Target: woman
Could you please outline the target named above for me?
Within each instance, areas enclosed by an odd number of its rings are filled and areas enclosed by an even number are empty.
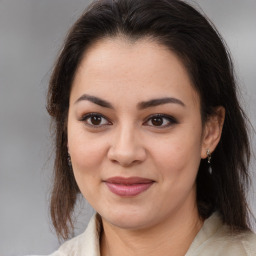
[[[250,151],[246,126],[246,118],[238,102],[231,60],[220,36],[207,19],[186,3],[178,0],[101,0],[93,3],[71,29],[57,62],[50,82],[48,100],[48,110],[56,125],[55,181],[51,201],[51,214],[54,226],[59,237],[68,238],[72,232],[73,224],[71,217],[78,193],[82,193],[97,213],[90,222],[85,233],[63,244],[53,255],[178,255],[256,255],[256,237],[250,230],[248,211],[245,195],[249,177],[248,170]]]

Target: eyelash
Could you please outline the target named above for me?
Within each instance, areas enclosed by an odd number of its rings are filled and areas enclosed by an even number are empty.
[[[99,113],[90,113],[88,114],[87,114],[83,116],[81,116],[83,117],[79,120],[85,123],[87,125],[93,128],[102,128],[104,126],[113,124],[105,117],[105,116]],[[105,119],[107,122],[107,124],[100,125],[96,125],[91,123],[88,123],[88,120],[93,117],[98,117],[102,119]]]
[[[112,123],[103,115],[99,113],[91,113],[84,115],[80,120],[80,121],[85,122],[86,125],[96,129],[104,127],[108,125],[112,125]],[[166,128],[178,123],[176,119],[174,117],[164,114],[154,114],[146,118],[146,121],[143,122],[143,126],[144,125],[150,122],[152,123],[153,119],[155,118],[162,119],[162,123],[167,122],[167,124],[163,125],[148,125],[150,124],[146,125],[149,126],[156,127],[161,129]],[[93,122],[88,123],[88,120],[93,117],[98,117],[102,119],[100,120],[101,122],[103,118],[108,123],[96,125],[91,123]]]
[[[156,127],[161,129],[162,128],[166,128],[178,123],[176,119],[173,117],[169,115],[163,114],[154,114],[150,116],[149,116],[143,124],[148,123],[150,120],[152,124],[152,122],[153,118],[158,118],[163,120],[167,120],[168,123],[162,126],[153,125],[149,125],[149,126]]]

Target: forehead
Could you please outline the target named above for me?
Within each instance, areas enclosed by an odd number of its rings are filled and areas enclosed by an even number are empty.
[[[185,67],[180,59],[171,51],[164,46],[156,42],[149,39],[142,39],[135,41],[130,41],[124,38],[116,37],[118,38],[106,38],[99,41],[85,51],[81,62],[77,70],[73,84],[71,94],[78,96],[82,93],[95,94],[99,96],[110,96],[120,91],[128,96],[130,93],[134,93],[133,97],[137,98],[142,96],[146,99],[154,96],[158,96],[162,97],[167,95],[174,96],[179,96],[197,104],[199,100],[197,93],[194,89],[191,80]]]

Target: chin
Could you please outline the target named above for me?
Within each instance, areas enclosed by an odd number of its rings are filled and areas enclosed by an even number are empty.
[[[114,226],[118,227],[122,229],[136,230],[145,228],[150,225],[152,225],[153,219],[150,218],[149,214],[143,214],[141,211],[140,213],[126,210],[125,212],[118,211],[116,212],[109,212],[106,214],[100,214],[104,220]]]
[[[108,221],[109,220],[106,220],[112,224],[112,225],[122,229],[131,230],[137,230],[146,228],[148,226],[145,222],[145,220],[141,221],[139,220],[135,220],[131,217],[130,217],[126,219],[112,219]]]

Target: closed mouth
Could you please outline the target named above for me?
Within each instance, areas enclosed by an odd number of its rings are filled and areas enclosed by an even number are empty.
[[[122,177],[112,177],[104,181],[107,186],[111,192],[119,196],[128,197],[133,197],[138,195],[150,188],[154,181],[146,178],[136,177],[128,177],[130,178]]]

